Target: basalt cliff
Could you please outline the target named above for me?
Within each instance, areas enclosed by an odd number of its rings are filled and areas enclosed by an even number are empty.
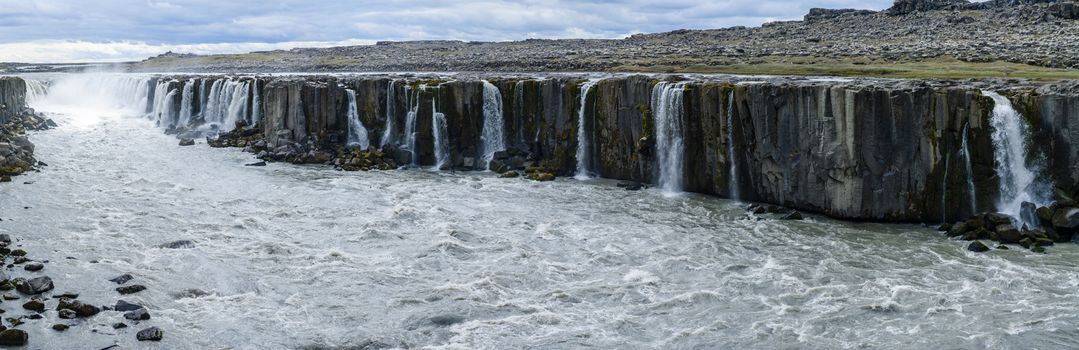
[[[1079,189],[1076,123],[1079,118],[1079,82],[1047,84],[1021,80],[969,82],[914,80],[774,78],[726,76],[618,75],[567,75],[536,76],[472,75],[247,76],[161,76],[134,80],[146,113],[167,131],[189,140],[210,134],[210,145],[242,147],[266,160],[327,164],[350,170],[412,166],[453,170],[533,171],[562,176],[588,174],[613,179],[661,185],[665,176],[681,190],[780,205],[845,219],[910,222],[949,222],[996,210],[1002,199],[1002,179],[993,118],[998,102],[986,94],[1000,93],[1026,128],[1022,137],[1031,140],[1020,161],[1051,180],[1050,197],[1068,198]]]

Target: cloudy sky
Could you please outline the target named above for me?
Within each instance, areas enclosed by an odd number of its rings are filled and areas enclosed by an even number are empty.
[[[191,53],[227,53],[303,47],[369,44],[379,40],[451,39],[477,41],[520,40],[530,38],[619,38],[636,33],[668,31],[678,29],[705,29],[740,25],[755,26],[768,21],[799,19],[812,7],[882,9],[890,6],[892,0],[523,0],[516,1],[480,0],[97,0],[0,0],[0,62],[63,62],[116,61],[141,59],[168,51]]]

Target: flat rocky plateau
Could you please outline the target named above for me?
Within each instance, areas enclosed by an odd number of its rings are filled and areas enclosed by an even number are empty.
[[[1079,5],[1053,0],[997,0],[979,3],[951,0],[900,0],[891,8],[881,11],[845,9],[814,9],[801,21],[774,22],[758,27],[737,27],[708,30],[680,30],[664,33],[635,35],[619,40],[530,40],[507,42],[419,41],[409,42],[380,42],[374,45],[262,52],[234,55],[196,56],[169,53],[127,66],[130,71],[223,72],[445,71],[502,71],[539,72],[562,71],[681,72],[848,75],[951,78],[962,77],[1003,76],[1056,79],[1076,77],[1071,68],[1079,67]]]

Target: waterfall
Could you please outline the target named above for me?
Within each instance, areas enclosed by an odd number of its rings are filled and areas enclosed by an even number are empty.
[[[177,127],[186,127],[190,122],[192,116],[193,104],[193,96],[195,81],[196,80],[192,79],[185,83],[182,91],[180,115]]]
[[[576,155],[577,161],[576,178],[580,180],[591,178],[593,175],[593,166],[591,158],[592,147],[591,146],[591,141],[587,132],[586,121],[586,110],[588,94],[592,87],[600,81],[599,79],[591,79],[580,86],[580,102],[578,112],[578,135]]]
[[[26,87],[26,103],[31,106],[43,98],[47,95],[48,87],[45,82],[33,79],[25,78],[24,80]]]
[[[246,121],[249,102],[248,98],[251,85],[247,82],[242,82],[238,81],[234,82],[229,82],[230,89],[228,97],[227,112],[222,129],[226,131],[234,129],[237,123],[242,120]]]
[[[974,182],[974,176],[968,139],[969,137],[969,123],[964,125],[961,146],[962,150],[961,151],[964,158],[968,192],[971,208],[971,214],[977,213],[978,211],[976,188]]]
[[[740,199],[739,183],[737,169],[737,158],[735,153],[734,138],[734,91],[732,90],[728,95],[727,118],[727,145],[729,168],[729,175],[728,182],[730,198],[737,201]]]
[[[382,137],[380,141],[380,147],[384,147],[389,144],[393,144],[395,140],[394,139],[395,130],[394,129],[394,120],[396,115],[395,104],[396,91],[395,88],[395,81],[390,80],[387,89],[385,107],[386,105],[386,111],[385,115],[386,121]]]
[[[261,120],[262,115],[261,104],[260,89],[258,83],[259,83],[258,79],[254,79],[253,83],[253,94],[252,103],[253,105],[251,111],[252,113],[250,123],[253,126],[258,124]]]
[[[450,152],[448,136],[448,124],[444,114],[437,111],[437,105],[435,100],[432,100],[432,132],[434,139],[434,148],[436,160],[436,164],[433,170],[439,170],[446,165],[449,159]]]
[[[498,87],[485,80],[483,82],[484,89],[483,94],[483,107],[484,123],[481,138],[483,145],[483,151],[484,169],[488,169],[490,163],[493,159],[495,153],[506,150],[504,131],[503,105],[501,93]]]
[[[206,89],[209,87],[207,85],[210,81],[210,79],[202,79],[199,92],[200,98],[199,109],[199,115],[205,119],[205,115],[207,110],[207,105],[210,94],[210,90]]]
[[[409,110],[406,117],[405,133],[406,140],[405,149],[411,153],[412,164],[416,164],[416,152],[415,148],[416,134],[415,130],[419,109],[419,105],[421,97],[420,93],[426,90],[426,85],[420,85],[418,91],[413,90],[409,87],[406,87],[406,92],[409,106]]]
[[[656,149],[659,175],[658,186],[666,193],[680,193],[683,189],[683,176],[684,150],[682,120],[683,110],[683,95],[685,83],[678,83],[660,82],[654,88],[652,94],[652,106],[656,137]]]
[[[203,106],[203,114],[204,123],[209,124],[219,123],[220,107],[223,98],[222,87],[225,80],[219,79],[213,81],[207,97],[206,103]]]
[[[370,143],[367,130],[360,121],[358,110],[355,91],[351,89],[346,90],[349,99],[348,118],[348,136],[347,145],[350,147],[357,147],[362,150],[368,149]]]
[[[513,105],[515,106],[514,121],[514,126],[515,132],[513,136],[513,143],[514,147],[525,148],[524,133],[524,126],[525,100],[524,96],[525,82],[524,80],[520,80],[515,83],[514,92],[514,100]]]
[[[991,123],[993,130],[992,136],[994,148],[994,160],[996,173],[1000,180],[1000,190],[1001,196],[997,206],[998,211],[1016,218],[1021,217],[1021,206],[1023,202],[1031,202],[1040,206],[1048,204],[1051,185],[1044,181],[1038,181],[1041,177],[1036,166],[1029,165],[1026,157],[1027,149],[1028,127],[1019,114],[1013,107],[1010,100],[994,92],[985,91],[983,94],[993,99],[995,103],[992,114]],[[1037,223],[1026,223],[1033,225]]]

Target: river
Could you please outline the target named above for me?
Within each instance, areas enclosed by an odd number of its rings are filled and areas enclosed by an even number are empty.
[[[126,329],[111,329],[122,314],[107,311],[61,334],[50,330],[51,322],[27,321],[32,348],[52,349],[103,348],[118,343],[124,348],[191,349],[356,349],[387,347],[444,349],[579,348],[713,349],[718,348],[1079,348],[1079,249],[1070,243],[1053,247],[1047,256],[1019,249],[978,254],[926,227],[842,222],[814,216],[799,222],[749,214],[740,203],[699,195],[665,196],[661,189],[627,192],[609,180],[562,179],[545,183],[498,178],[494,173],[415,170],[340,172],[328,167],[273,163],[265,167],[245,167],[254,157],[235,148],[183,147],[139,114],[95,105],[87,99],[59,99],[37,104],[61,125],[56,129],[32,134],[38,158],[49,166],[0,187],[0,232],[13,234],[35,259],[50,260],[44,272],[56,281],[58,290],[77,290],[86,302],[111,306],[119,297],[108,279],[128,272],[150,289],[124,299],[146,305],[154,318]],[[135,331],[153,325],[165,330],[164,342],[136,344]],[[178,240],[193,240],[193,247],[170,250],[159,245]],[[17,304],[6,303],[9,317]]]

